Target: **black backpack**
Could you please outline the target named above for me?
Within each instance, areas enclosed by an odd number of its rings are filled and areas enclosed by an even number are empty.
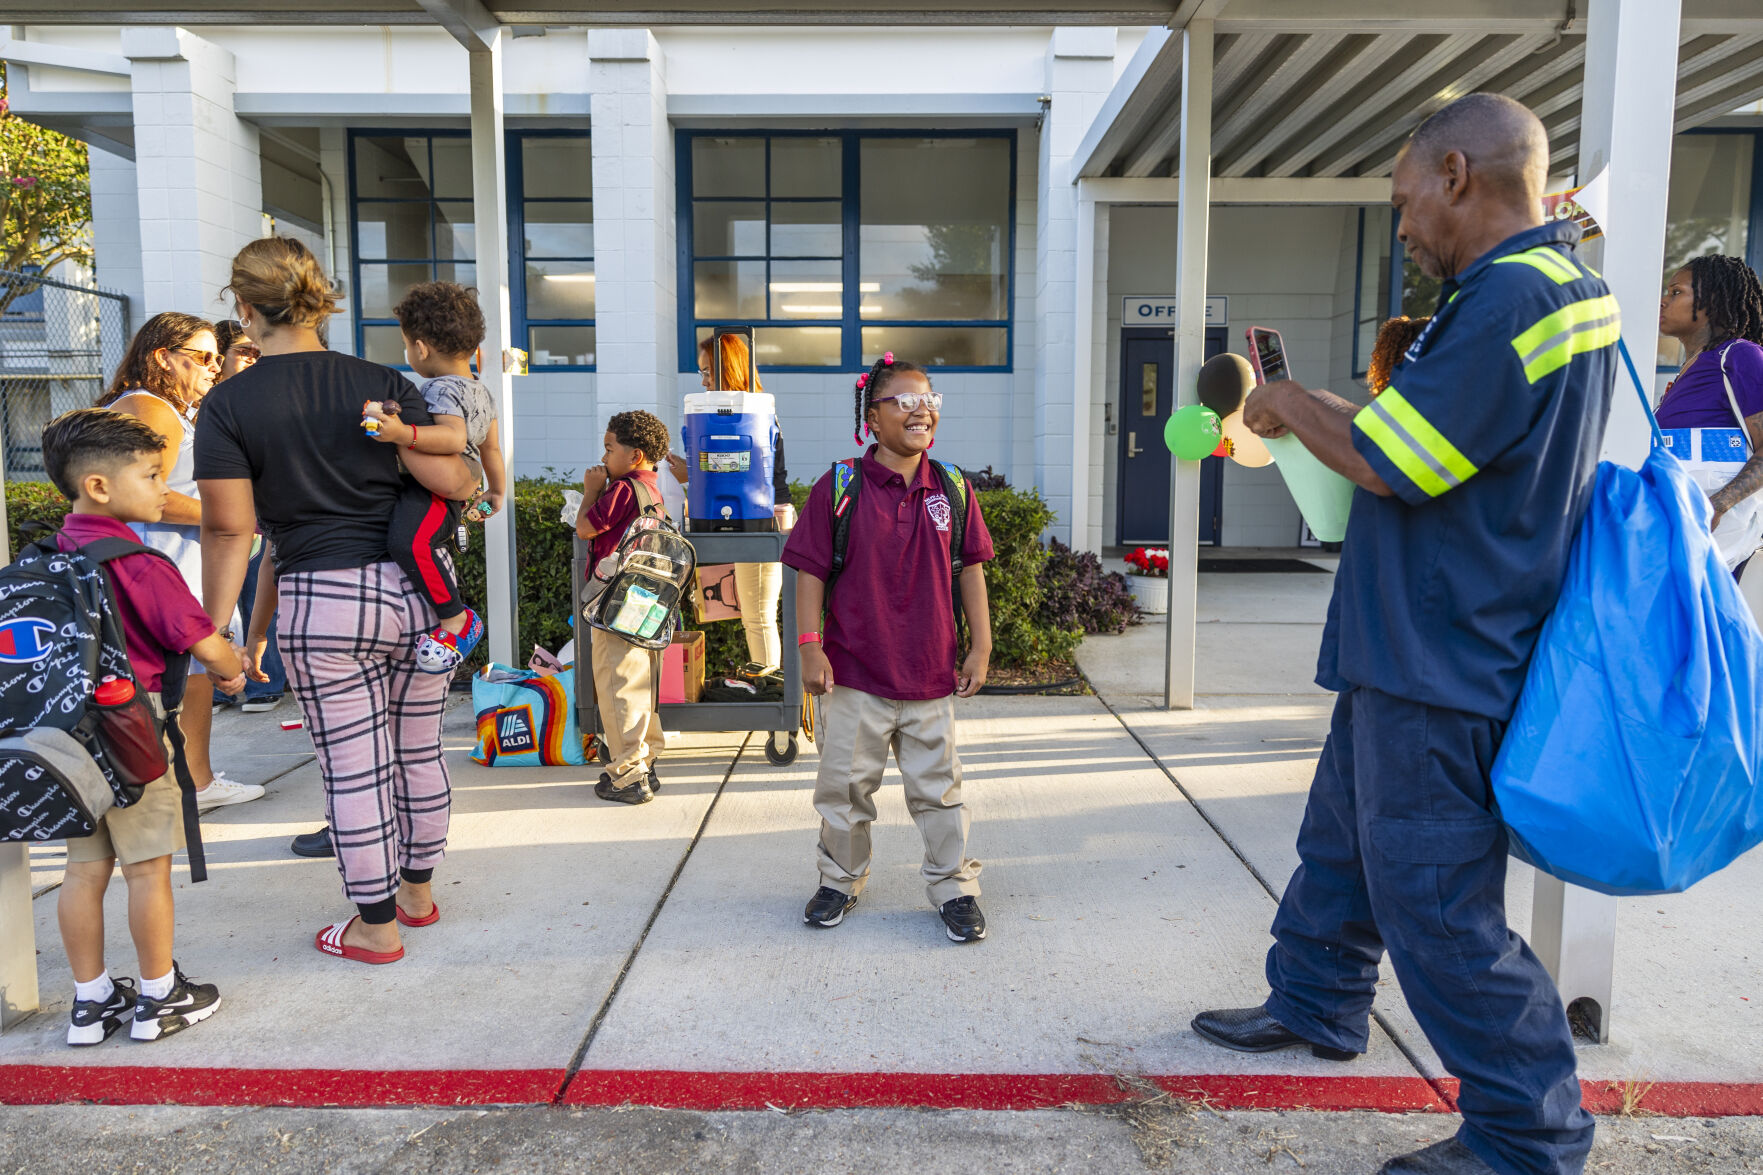
[[[131,774],[118,751],[115,718],[94,701],[94,691],[107,676],[132,684],[137,680],[128,655],[107,562],[141,552],[171,561],[162,553],[122,537],[101,539],[66,552],[59,550],[57,532],[27,545],[13,562],[0,569],[0,841],[50,841],[93,835],[105,811],[137,803],[147,781]],[[183,814],[192,881],[207,878],[192,782],[176,717],[186,683],[188,658],[170,656],[161,689],[163,723],[146,708],[145,697],[137,691],[126,719],[152,725],[151,737],[165,736],[173,748],[172,762],[183,796]]]
[[[832,480],[832,560],[825,588],[828,599],[846,564],[854,509],[862,481],[860,457],[833,462],[830,473]],[[965,530],[970,494],[969,484],[960,468],[927,457],[939,479],[951,507],[948,533],[952,572],[951,585],[952,609],[958,631],[965,622],[959,582],[964,568]]]

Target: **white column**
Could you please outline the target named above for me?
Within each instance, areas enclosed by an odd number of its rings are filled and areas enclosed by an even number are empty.
[[[1607,237],[1584,250],[1590,263],[1601,268],[1623,312],[1623,337],[1650,396],[1658,334],[1656,308],[1661,286],[1680,25],[1680,0],[1591,0],[1588,19],[1578,177],[1583,183],[1609,168],[1609,199],[1604,222]],[[1609,1040],[1617,899],[1568,885],[1538,872],[1533,895],[1531,946],[1554,977],[1564,1003],[1586,1000],[1600,1041]],[[1619,371],[1602,455],[1637,467],[1648,451],[1649,429],[1624,369]]]
[[[1087,237],[1079,227],[1079,192],[1073,181],[1073,156],[1112,86],[1116,31],[1113,27],[1062,27],[1054,29],[1047,54],[1047,91],[1051,100],[1040,128],[1036,247],[1037,313],[1037,351],[1035,359],[1035,483],[1058,516],[1066,538],[1074,547],[1085,547],[1089,531],[1091,407],[1087,389],[1090,356],[1079,352],[1079,333],[1090,331],[1078,315],[1080,252],[1093,251],[1094,221],[1092,206]]]
[[[468,48],[470,91],[476,281],[486,326],[480,374],[497,400],[499,438],[505,464],[511,466],[515,432],[513,381],[501,358],[511,338],[511,307],[506,233],[508,224],[504,135],[503,30],[494,28]],[[517,664],[518,624],[512,502],[485,525],[488,634],[491,659],[504,664]]]
[[[122,52],[130,59],[144,304],[137,308],[143,318],[167,309],[212,316],[223,311],[220,292],[229,279],[231,260],[241,246],[263,233],[258,129],[234,115],[235,65],[233,54],[183,29],[170,27],[131,27],[123,29]]]
[[[140,207],[137,195],[137,176],[134,161],[98,147],[88,147],[96,284],[121,293],[128,298],[128,320],[131,331],[145,319]]]
[[[615,412],[638,409],[654,412],[675,430],[680,418],[673,138],[666,114],[667,94],[663,54],[653,34],[645,29],[592,29],[589,34],[596,288],[597,410],[602,423]]]
[[[1591,0],[1588,17],[1578,178],[1582,184],[1609,168],[1609,194],[1605,240],[1587,248],[1592,265],[1600,267],[1622,310],[1624,340],[1651,397],[1658,334],[1656,309],[1661,290],[1676,87],[1677,48],[1680,32],[1680,0]],[[1650,431],[1623,370],[1619,375],[1602,455],[1636,467],[1646,457]]]
[[[1210,192],[1213,55],[1213,21],[1195,18],[1184,29],[1182,82],[1176,291],[1178,299],[1173,398],[1177,408],[1196,402],[1197,375],[1204,358]],[[1194,703],[1200,463],[1172,457],[1170,542],[1165,704],[1168,709],[1191,709]]]

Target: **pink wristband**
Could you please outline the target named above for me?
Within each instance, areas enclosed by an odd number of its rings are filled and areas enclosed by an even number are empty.
[[[805,646],[811,643],[818,644],[822,643],[822,634],[818,633],[808,633],[799,635],[798,641],[799,647]]]

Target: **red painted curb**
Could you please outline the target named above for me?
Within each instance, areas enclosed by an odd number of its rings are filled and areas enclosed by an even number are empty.
[[[597,1070],[580,1070],[563,1094],[564,1105],[603,1106],[630,1103],[705,1110],[878,1107],[1025,1110],[1072,1104],[1112,1104],[1130,1099],[1134,1092],[1107,1074],[1066,1074],[772,1073]],[[1263,1076],[1152,1076],[1145,1080],[1177,1096],[1222,1109],[1354,1109],[1396,1112],[1446,1109],[1430,1085],[1419,1077],[1320,1078],[1267,1075]]]
[[[235,1105],[309,1107],[439,1106],[552,1103],[557,1099],[567,1077],[565,1070],[402,1070],[378,1071],[306,1069],[140,1068],[0,1064],[0,1104],[35,1105],[89,1102],[103,1104],[221,1106]]]
[[[1108,1074],[775,1073],[584,1069],[570,1080],[564,1070],[363,1070],[104,1067],[0,1064],[0,1105],[98,1104],[135,1105],[345,1107],[496,1105],[648,1106],[702,1110],[889,1108],[1019,1110],[1120,1103],[1136,1094]],[[1408,1077],[1326,1077],[1269,1074],[1263,1075],[1161,1075],[1144,1079],[1175,1096],[1221,1110],[1449,1112],[1455,1109],[1456,1081]],[[1763,1083],[1673,1082],[1584,1082],[1584,1103],[1595,1114],[1638,1112],[1670,1117],[1763,1116]]]

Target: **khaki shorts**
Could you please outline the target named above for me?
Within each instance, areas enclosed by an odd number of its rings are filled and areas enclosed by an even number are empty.
[[[72,862],[101,861],[114,858],[122,865],[130,865],[170,855],[186,846],[182,818],[181,795],[173,771],[145,786],[139,801],[125,808],[112,808],[101,818],[96,832],[88,837],[67,839],[67,861]]]

